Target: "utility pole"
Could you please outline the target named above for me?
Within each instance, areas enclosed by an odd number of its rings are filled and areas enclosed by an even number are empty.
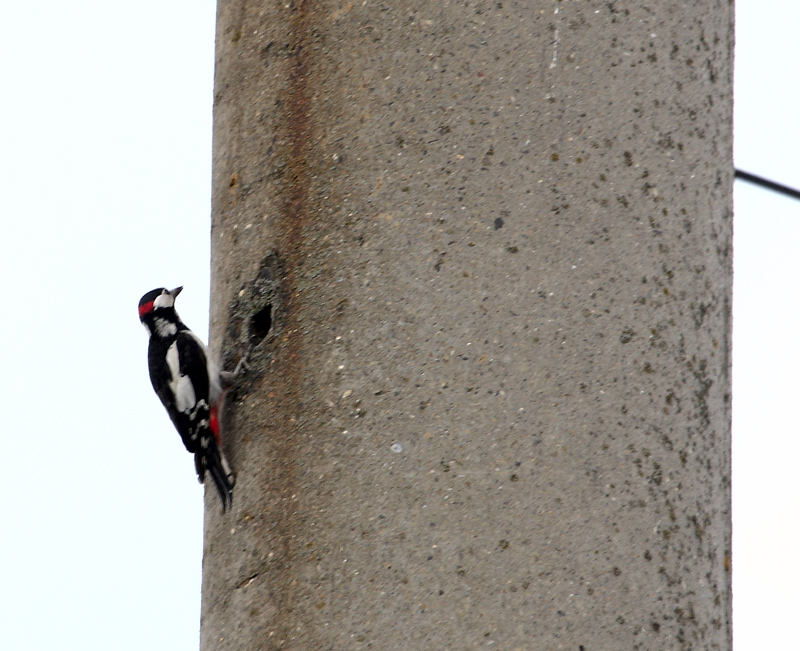
[[[223,419],[226,451],[239,476],[232,510],[224,516],[210,493],[206,510],[201,648],[205,651],[360,649],[731,649],[730,372],[733,3],[718,0],[676,3],[553,1],[367,2],[220,0],[218,5],[213,181],[211,340],[228,369],[252,345],[247,381],[230,395]]]

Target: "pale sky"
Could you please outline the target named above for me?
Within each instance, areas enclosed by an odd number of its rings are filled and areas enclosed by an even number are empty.
[[[0,214],[5,235],[0,239],[0,276],[5,297],[0,332],[5,462],[0,484],[6,503],[0,528],[0,648],[4,651],[194,651],[198,648],[202,546],[202,490],[194,479],[192,464],[150,386],[146,370],[146,336],[134,309],[141,294],[157,286],[186,286],[178,304],[183,319],[205,339],[208,332],[209,234],[215,3],[211,0],[140,0],[135,3],[93,0],[4,2],[0,27]],[[792,405],[799,390],[800,353],[792,329],[800,320],[793,262],[800,249],[800,203],[738,182],[735,193],[734,410],[734,633],[737,651],[795,648],[800,564],[796,546],[800,499],[795,468],[800,442]],[[738,167],[800,188],[795,72],[800,64],[795,32],[800,22],[800,2],[779,1],[738,0],[735,155]]]

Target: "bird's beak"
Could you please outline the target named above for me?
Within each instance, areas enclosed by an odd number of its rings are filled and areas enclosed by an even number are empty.
[[[184,286],[180,286],[168,292],[172,295],[173,299],[175,299],[181,292]]]

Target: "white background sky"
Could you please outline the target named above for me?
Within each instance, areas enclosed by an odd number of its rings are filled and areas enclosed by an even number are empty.
[[[194,651],[198,648],[202,543],[202,491],[193,478],[191,462],[150,387],[146,371],[146,335],[134,312],[139,297],[151,287],[185,285],[179,313],[205,339],[208,316],[210,185],[215,3],[211,0],[71,0],[6,0],[0,7],[0,283],[2,293],[0,402],[3,416],[0,525],[0,648],[4,651]],[[800,252],[800,203],[738,182],[735,191],[734,406],[734,616],[736,651],[795,648],[800,564],[798,545],[800,430],[793,409],[799,389],[800,347],[793,331],[799,322],[795,258]],[[800,187],[797,90],[799,1],[737,0],[735,157],[740,168]]]

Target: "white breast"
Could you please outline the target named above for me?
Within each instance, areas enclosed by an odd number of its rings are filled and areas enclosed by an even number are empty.
[[[209,389],[209,397],[211,405],[215,405],[221,400],[223,391],[219,379],[219,371],[208,350],[202,340],[193,332],[189,330],[189,333],[195,340],[204,352],[206,359],[208,375],[210,384]]]

